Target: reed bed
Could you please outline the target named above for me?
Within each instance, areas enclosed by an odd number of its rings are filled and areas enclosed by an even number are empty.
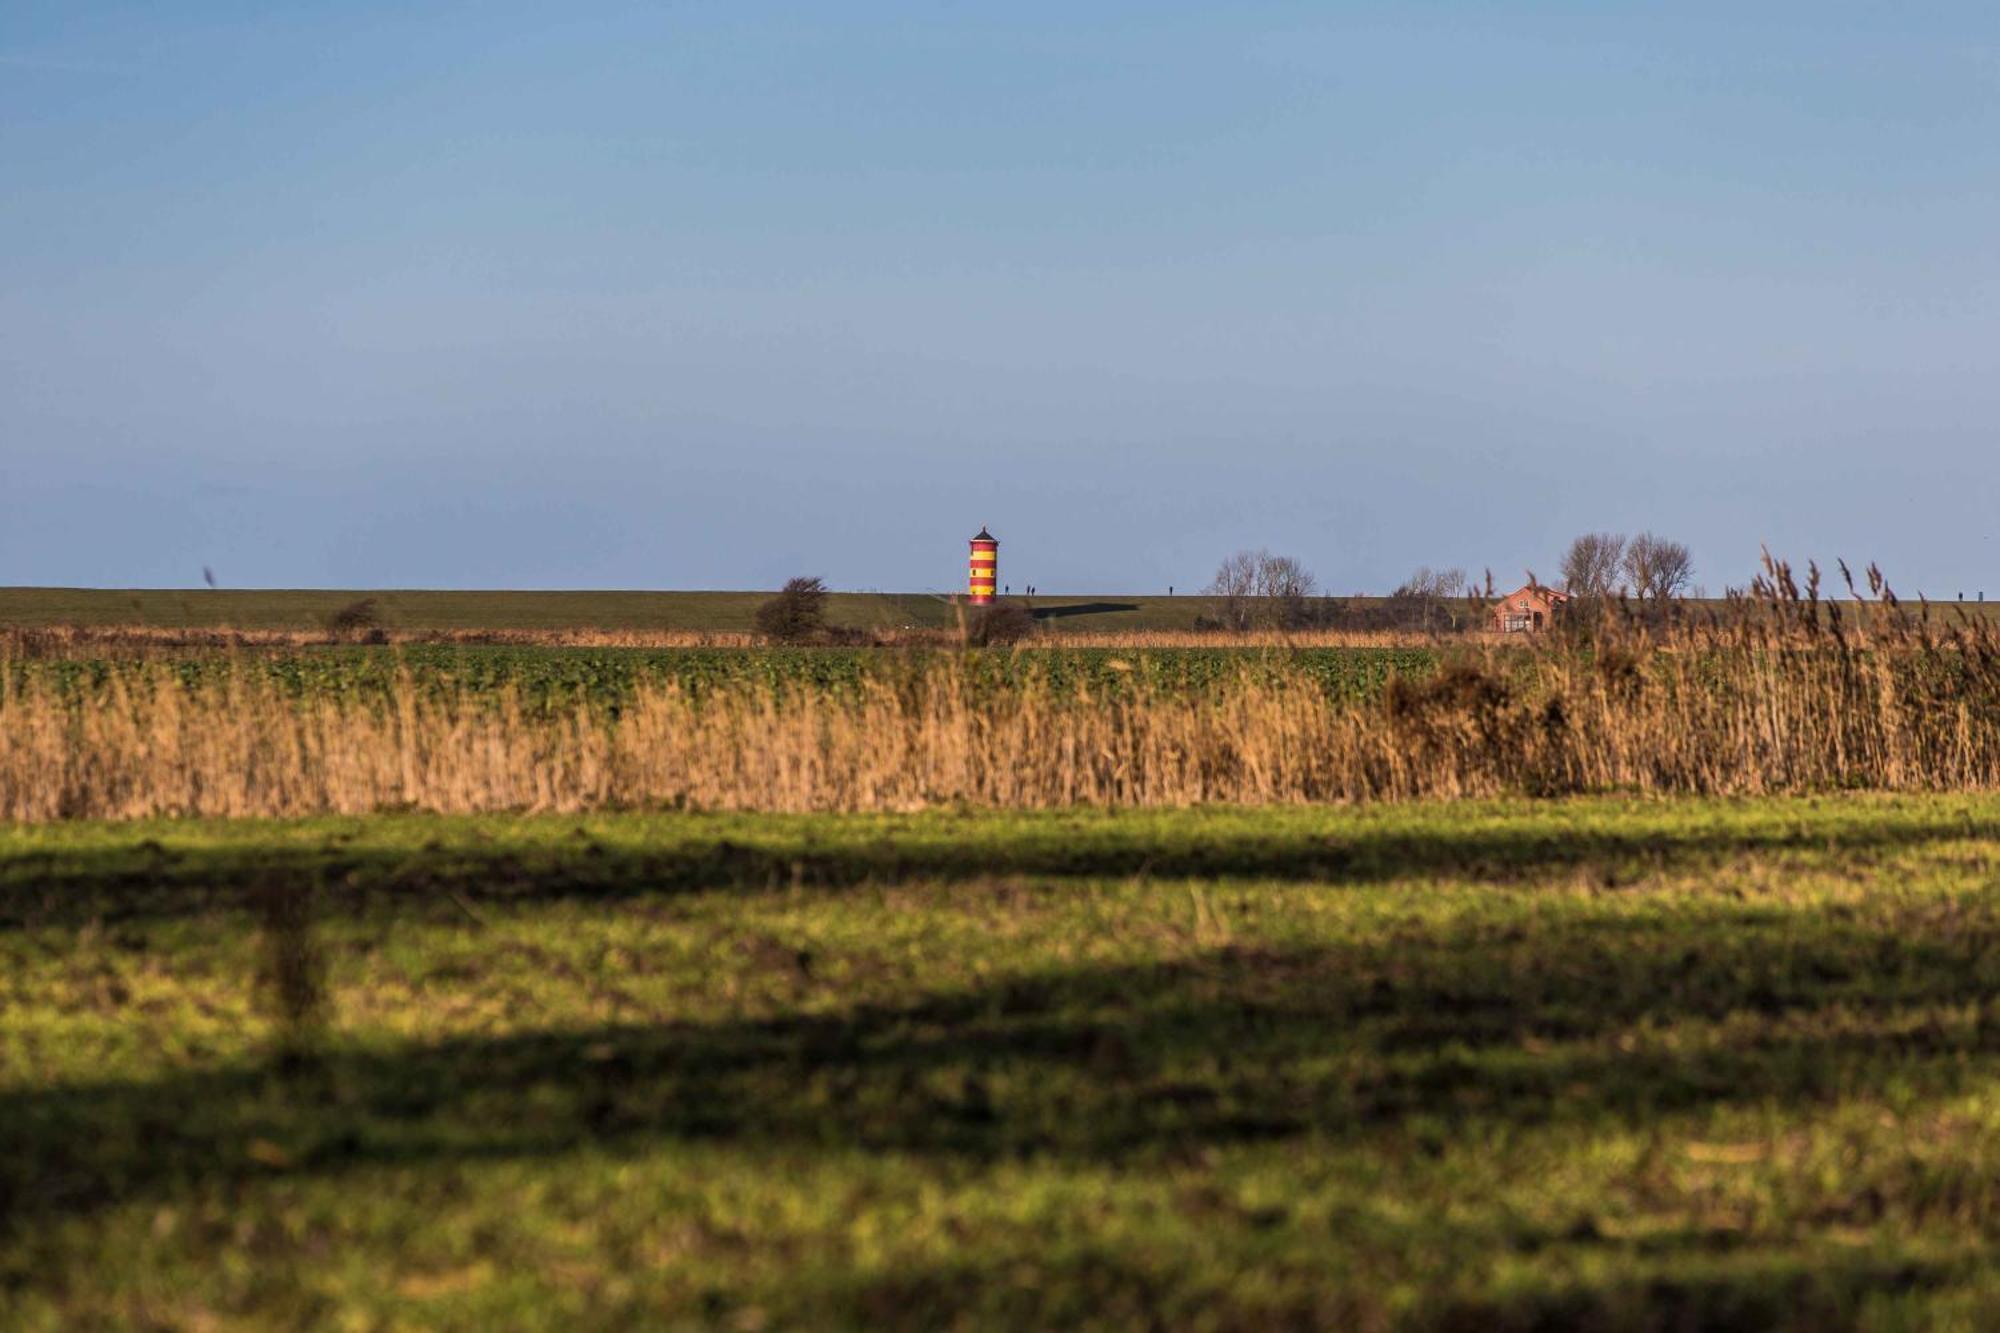
[[[1668,628],[1612,619],[1594,635],[1558,638],[1525,651],[1475,647],[1453,652],[1434,675],[1394,678],[1368,697],[1335,697],[1279,657],[1195,691],[1151,688],[1139,673],[1116,688],[1025,673],[1002,689],[954,653],[930,654],[915,668],[836,691],[780,681],[739,680],[695,694],[673,682],[640,685],[618,708],[527,709],[512,688],[441,690],[404,675],[374,698],[299,696],[248,670],[188,680],[165,673],[116,673],[95,691],[61,691],[33,673],[0,673],[0,820],[174,816],[279,816],[411,808],[440,812],[569,811],[627,807],[778,811],[909,810],[943,804],[1014,807],[1309,803],[1594,792],[1756,794],[1851,788],[1927,790],[2000,787],[2000,644],[1979,621],[1937,628],[1924,616],[1873,617],[1867,630],[1818,602],[1816,583],[1809,594],[1779,587],[1755,615]]]

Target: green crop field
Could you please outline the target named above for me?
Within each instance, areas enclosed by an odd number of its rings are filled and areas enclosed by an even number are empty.
[[[65,823],[0,829],[0,1318],[11,1327],[865,1328],[1984,1329],[2000,1295],[2000,797],[1851,797],[1818,800],[1542,803],[845,817],[651,815],[452,819],[397,815],[287,823]]]
[[[0,674],[16,684],[45,680],[68,692],[100,691],[115,678],[130,684],[168,678],[189,686],[235,677],[273,681],[300,698],[387,699],[404,680],[428,694],[489,701],[509,690],[527,708],[567,707],[581,702],[619,707],[641,686],[672,684],[691,693],[732,684],[765,684],[811,691],[847,690],[866,680],[894,683],[952,664],[993,688],[1018,687],[1030,680],[1064,691],[1085,688],[1100,696],[1142,687],[1157,691],[1197,691],[1265,674],[1310,678],[1336,698],[1371,694],[1392,676],[1433,673],[1440,659],[1434,650],[1398,648],[1218,648],[1125,650],[1049,647],[952,651],[843,648],[661,649],[413,645],[393,647],[342,646],[298,650],[192,654],[168,659],[17,661],[0,667]]]

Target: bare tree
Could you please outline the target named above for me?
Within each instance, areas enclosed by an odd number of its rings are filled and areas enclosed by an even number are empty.
[[[1458,568],[1434,569],[1421,565],[1392,595],[1397,596],[1444,600],[1461,595],[1466,590],[1468,582],[1464,571]]]
[[[1306,621],[1306,601],[1316,590],[1316,578],[1296,558],[1262,552],[1257,573],[1257,584],[1266,619],[1279,628],[1297,628]]]
[[[1273,598],[1303,597],[1311,595],[1316,585],[1316,578],[1296,558],[1262,552],[1260,556],[1257,571],[1258,595]]]
[[[1247,628],[1252,621],[1252,599],[1256,596],[1260,554],[1247,551],[1238,551],[1221,562],[1206,592],[1216,599],[1218,615],[1225,627],[1233,629]]]
[[[1397,621],[1407,623],[1413,622],[1427,631],[1449,621],[1449,608],[1444,604],[1468,590],[1468,580],[1463,570],[1458,568],[1435,569],[1422,565],[1391,594],[1392,603],[1398,604]]]
[[[1691,580],[1693,568],[1691,553],[1684,544],[1649,533],[1641,533],[1630,541],[1624,553],[1623,569],[1635,595],[1645,602],[1663,604],[1683,594]]]
[[[1606,598],[1612,593],[1627,555],[1628,541],[1623,535],[1605,532],[1583,534],[1574,540],[1562,558],[1560,569],[1566,591],[1574,598],[1590,601]]]
[[[1223,561],[1205,592],[1216,599],[1218,615],[1225,627],[1243,629],[1262,623],[1283,627],[1299,624],[1305,614],[1305,601],[1315,593],[1316,579],[1298,559],[1262,551],[1239,551]]]

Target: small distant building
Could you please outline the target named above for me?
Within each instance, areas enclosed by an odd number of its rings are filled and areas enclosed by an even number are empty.
[[[1500,599],[1493,609],[1493,629],[1502,633],[1538,632],[1552,627],[1570,602],[1569,594],[1546,586],[1531,583]]]

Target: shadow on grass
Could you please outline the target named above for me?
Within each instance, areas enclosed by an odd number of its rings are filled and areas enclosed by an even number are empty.
[[[1992,1079],[2000,1027],[1967,1020],[2000,986],[1992,908],[1892,919],[1833,919],[1750,909],[1691,919],[1518,917],[1374,942],[1305,948],[1227,947],[1168,964],[1052,971],[826,1012],[747,1021],[601,1025],[582,1030],[361,1048],[318,1032],[309,918],[281,891],[258,898],[278,1006],[295,1024],[261,1063],[163,1078],[0,1093],[0,1288],[33,1281],[35,1250],[103,1207],[203,1198],[252,1207],[262,1187],[394,1168],[400,1197],[454,1191],[453,1172],[470,1163],[561,1160],[584,1150],[639,1153],[671,1143],[786,1152],[860,1152],[971,1166],[1030,1159],[1155,1174],[1205,1171],[1219,1149],[1262,1144],[1306,1166],[1346,1147],[1365,1151],[1396,1190],[1450,1191],[1451,1171],[1536,1128],[1657,1134],[1673,1115],[1726,1106],[1797,1111],[1873,1094],[1921,1101],[1957,1095]],[[872,1277],[813,1297],[837,1324],[919,1327],[953,1322],[1050,1326],[1127,1311],[1135,1327],[1203,1316],[1219,1327],[1367,1327],[1383,1313],[1355,1284],[1313,1274],[1211,1290],[1139,1253],[1104,1254],[1020,1288],[1018,1250],[1005,1273],[967,1266]],[[1853,1255],[1827,1266],[1776,1253],[1635,1285],[1615,1276],[1467,1301],[1462,1294],[1412,1315],[1420,1327],[1468,1330],[1846,1328],[1863,1298],[1950,1287],[1966,1278],[1958,1265]],[[1813,1200],[1815,1227],[1994,1217],[1987,1181],[1905,1170]],[[1515,1220],[1476,1246],[1524,1254],[1616,1244]],[[1225,1199],[1199,1228],[1249,1256],[1266,1222]],[[1448,1198],[1401,1194],[1402,1227],[1419,1228]],[[1288,1251],[1295,1264],[1338,1236]]]
[[[1609,889],[1653,873],[1702,869],[1736,858],[1794,851],[1864,857],[1974,836],[2000,836],[2000,829],[1960,812],[1902,812],[1890,817],[1714,826],[1636,819],[1611,827],[1566,827],[1550,818],[1459,826],[1378,827],[1329,811],[1322,821],[1191,818],[1180,828],[1136,818],[1071,829],[1049,818],[971,820],[963,835],[943,822],[927,837],[888,832],[874,841],[830,841],[813,821],[774,819],[752,832],[699,817],[660,820],[661,838],[651,843],[599,841],[580,826],[572,838],[501,846],[467,839],[399,849],[330,841],[319,847],[167,847],[149,839],[94,847],[0,853],[0,929],[167,919],[242,908],[276,879],[324,887],[328,911],[421,905],[448,897],[523,902],[728,889],[838,888],[919,880],[948,882],[1004,876],[1209,878],[1234,877],[1339,885],[1445,875],[1503,883],[1574,871]]]
[[[1168,1328],[1191,1325],[1230,1330],[1377,1330],[1393,1327],[1450,1333],[1830,1333],[1861,1327],[1866,1300],[1934,1292],[1977,1278],[1972,1264],[1852,1253],[1815,1261],[1775,1254],[1720,1274],[1581,1280],[1478,1298],[1432,1294],[1390,1317],[1380,1293],[1330,1274],[1325,1264],[1292,1263],[1292,1271],[1263,1271],[1259,1283],[1191,1291],[1185,1274],[1135,1264],[1128,1255],[1093,1252],[1080,1259],[1028,1267],[1032,1282],[1022,1282],[1019,1265],[1011,1272],[973,1262],[933,1266],[888,1277],[857,1280],[827,1303],[850,1314],[857,1328],[923,1328],[969,1320],[974,1327],[1021,1328],[1101,1327]]]
[[[164,1079],[0,1093],[0,1215],[22,1225],[166,1191],[392,1163],[419,1166],[675,1140],[925,1154],[985,1162],[1030,1156],[1124,1165],[1198,1160],[1211,1149],[1252,1142],[1369,1142],[1389,1161],[1475,1146],[1497,1132],[1553,1124],[1611,1127],[1656,1124],[1661,1115],[1724,1104],[1800,1107],[1893,1088],[1902,1096],[1947,1096],[1991,1076],[2000,1026],[1957,1021],[2000,987],[1990,921],[1872,926],[1745,917],[1665,932],[1639,924],[1468,930],[1387,944],[1301,950],[1226,948],[1173,964],[1054,972],[828,1013],[709,1024],[637,1024],[372,1049],[327,1045],[305,1059],[289,1046],[266,1063]],[[1948,1186],[1930,1181],[1930,1204],[1948,1207]]]
[[[1096,601],[1081,603],[1038,606],[1030,609],[1029,614],[1038,621],[1110,613],[1136,611],[1140,609],[1137,603]]]

